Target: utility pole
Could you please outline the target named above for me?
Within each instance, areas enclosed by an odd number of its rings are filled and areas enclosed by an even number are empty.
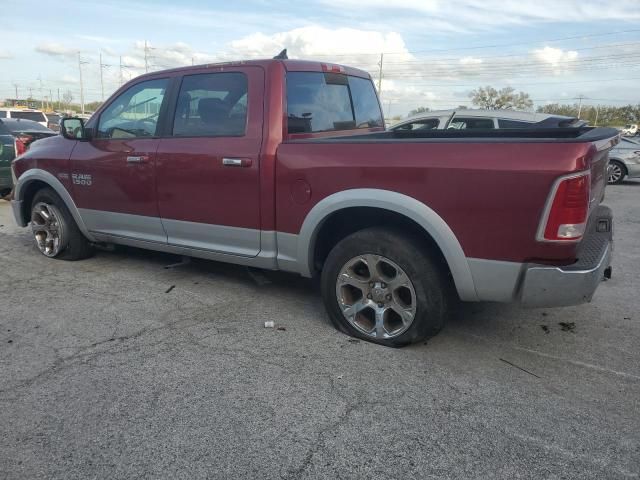
[[[27,88],[29,89],[29,99],[32,99],[33,97],[32,92],[33,88],[31,87]]]
[[[122,86],[123,82],[123,71],[122,56],[120,56],[119,59],[119,78],[120,86]]]
[[[101,92],[101,99],[103,103],[104,101],[104,88],[103,73],[103,69],[108,67],[110,65],[104,64],[102,62],[102,55],[100,52],[99,56],[100,68],[100,72]]]
[[[39,92],[41,103],[41,109],[44,110],[44,105],[43,94],[42,89],[43,91],[42,80],[41,75],[39,75],[37,79],[39,82],[40,87],[39,88]]]
[[[49,100],[50,104],[53,104],[53,98],[52,91],[53,90],[49,89]],[[53,110],[52,105],[50,105],[47,107],[51,110]]]
[[[16,83],[14,84],[15,90],[15,97],[17,101],[19,99],[18,90],[18,84]]]
[[[82,66],[83,64],[87,64],[88,62],[82,60],[80,54],[79,50],[78,53],[78,63],[79,69],[80,91],[81,112],[84,116],[85,111],[84,94],[83,84],[82,71]]]
[[[380,98],[381,94],[381,86],[383,71],[383,53],[381,53],[380,56],[380,60],[378,64],[379,65],[379,69],[378,88],[378,95]]]
[[[599,105],[596,105],[596,115],[595,119],[594,126],[597,126],[598,117],[599,113]]]
[[[58,109],[61,109],[60,94],[60,89],[58,86],[57,93],[57,97]]]
[[[579,101],[579,108],[578,113],[578,117],[579,119],[581,114],[582,100],[588,98],[581,94],[576,99],[580,100]]]
[[[144,46],[144,54],[145,68],[145,72],[148,73],[148,49],[147,42],[145,39]]]

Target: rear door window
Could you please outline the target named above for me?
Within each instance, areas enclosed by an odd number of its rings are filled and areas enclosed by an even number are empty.
[[[30,120],[38,122],[46,122],[47,120],[43,112],[18,111],[11,111],[11,118],[17,118]]]
[[[7,118],[7,112],[5,111],[0,111],[0,118]]]
[[[360,128],[382,127],[383,123],[381,111],[371,80],[334,73],[305,72],[289,72],[287,76],[287,93],[288,133],[308,133],[345,130]]]
[[[236,72],[219,73],[188,75],[183,78],[177,102],[173,125],[173,135],[185,137],[228,136],[243,136],[246,131],[248,83],[247,77],[244,73]]]

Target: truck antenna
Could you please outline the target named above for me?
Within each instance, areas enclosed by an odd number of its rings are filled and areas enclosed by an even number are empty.
[[[282,50],[277,56],[273,57],[273,59],[279,59],[281,60],[288,59],[287,53],[287,49],[286,48]]]

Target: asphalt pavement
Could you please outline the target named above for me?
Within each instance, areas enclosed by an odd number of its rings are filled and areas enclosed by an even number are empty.
[[[640,180],[607,188],[607,203],[616,217],[613,279],[601,285],[592,303],[575,307],[525,310],[515,305],[471,304],[463,306],[441,334],[425,343],[395,350],[351,339],[335,331],[327,318],[315,283],[297,276],[197,260],[170,270],[163,267],[180,260],[174,256],[133,249],[100,252],[81,263],[49,260],[35,250],[28,230],[15,227],[8,202],[0,201],[0,478],[5,479],[256,479],[260,478],[507,479],[623,479],[640,477]],[[277,328],[265,328],[263,322],[273,320]]]

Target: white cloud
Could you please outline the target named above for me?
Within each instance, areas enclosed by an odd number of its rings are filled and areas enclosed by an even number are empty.
[[[565,51],[561,49],[547,46],[541,49],[537,49],[533,51],[535,58],[542,62],[555,66],[559,66],[569,61],[577,59],[578,55],[578,51]]]
[[[398,54],[395,58],[402,60],[410,57],[401,35],[395,32],[383,33],[377,31],[348,28],[329,29],[321,26],[308,26],[270,35],[259,33],[250,35],[230,43],[229,54],[255,57],[259,56],[269,58],[275,55],[284,48],[288,48],[288,53],[291,58],[312,58],[325,57],[330,61],[345,63],[349,60],[353,63],[364,63],[375,64],[381,52],[393,52]],[[351,53],[345,56],[345,50]]]
[[[479,65],[483,63],[483,59],[468,56],[466,57],[460,58],[459,63],[462,65]]]
[[[63,45],[59,43],[53,42],[46,42],[38,45],[34,48],[37,52],[52,56],[64,56],[69,57],[77,54],[78,50]]]
[[[13,55],[8,52],[7,50],[1,49],[0,50],[0,59],[9,59],[13,58]]]
[[[420,22],[424,25],[428,25],[428,31],[438,31],[443,32],[459,30],[461,26],[467,31],[473,31],[502,28],[508,25],[529,25],[533,23],[562,22],[583,23],[597,21],[631,21],[640,19],[640,3],[636,0],[591,0],[587,3],[583,0],[539,0],[532,2],[517,0],[464,0],[448,1],[426,0],[367,0],[367,10],[362,8],[362,0],[322,0],[323,5],[350,13],[351,17],[358,18],[371,15],[371,10],[375,10],[388,26],[391,21],[408,21],[412,23],[411,29],[415,30]],[[419,18],[419,22],[413,23],[415,18]]]

